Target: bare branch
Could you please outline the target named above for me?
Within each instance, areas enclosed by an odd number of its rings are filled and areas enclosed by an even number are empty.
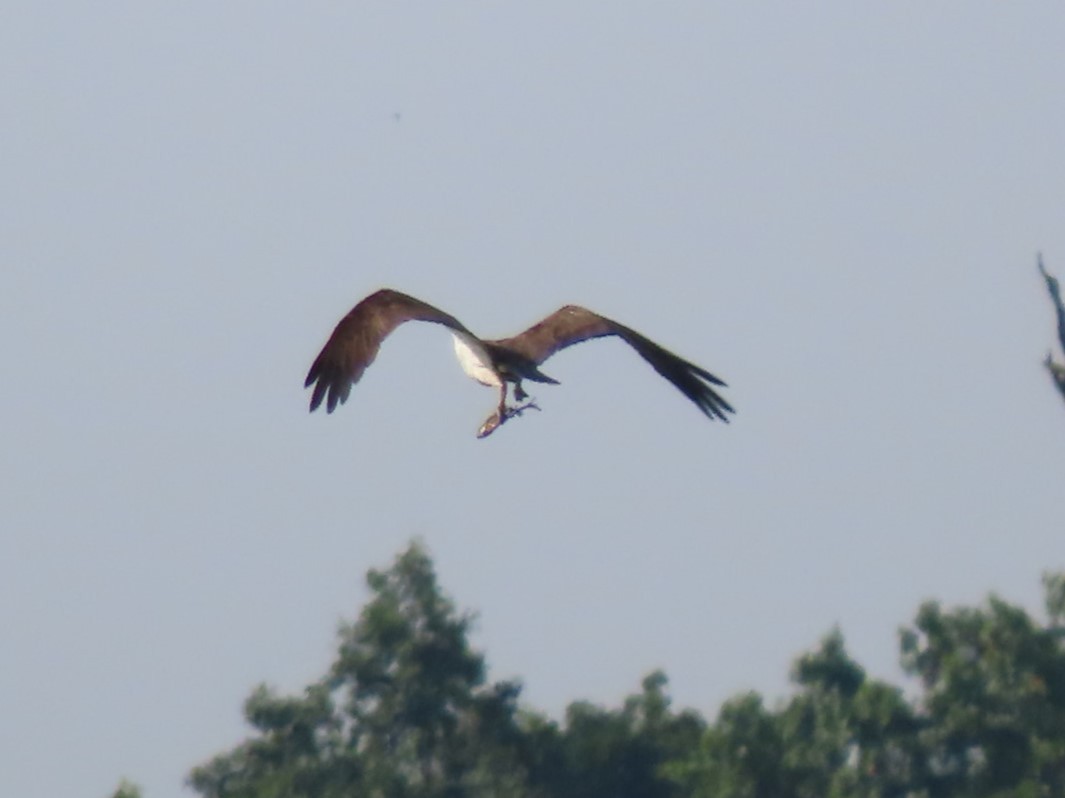
[[[1065,351],[1065,305],[1062,300],[1059,281],[1046,270],[1040,253],[1037,262],[1038,267],[1047,285],[1047,289],[1055,306],[1057,315],[1058,339],[1063,351]],[[1061,394],[1065,399],[1065,365],[1054,361],[1052,353],[1048,351],[1044,364]]]

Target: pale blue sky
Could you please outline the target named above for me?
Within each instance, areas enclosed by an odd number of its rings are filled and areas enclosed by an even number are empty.
[[[656,666],[669,673],[676,702],[712,715],[723,698],[750,687],[782,697],[790,660],[838,622],[854,655],[875,675],[897,680],[895,631],[926,597],[972,603],[994,590],[1039,612],[1041,571],[1065,566],[1061,514],[1065,410],[1039,363],[1053,340],[1053,314],[1034,266],[1036,250],[1065,278],[1065,7],[1057,3],[610,4],[277,3],[13,3],[0,12],[0,330],[7,376],[0,394],[0,631],[0,794],[26,798],[106,794],[126,775],[156,798],[177,798],[186,771],[246,735],[239,707],[258,681],[296,691],[328,668],[338,620],[353,617],[366,597],[362,576],[421,535],[450,594],[481,616],[475,642],[487,652],[493,678],[523,678],[528,704],[556,713],[575,698],[615,704]],[[302,377],[336,320],[362,296],[386,284],[436,303],[485,336],[508,335],[568,301],[617,318],[727,379],[736,423],[712,424],[618,341],[572,348],[545,367],[563,385],[535,387],[542,408],[480,442],[473,437],[495,396],[461,375],[445,331],[429,325],[401,328],[340,412],[308,416]]]

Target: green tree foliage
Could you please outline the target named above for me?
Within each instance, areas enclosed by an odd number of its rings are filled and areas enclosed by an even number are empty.
[[[1065,656],[1059,631],[1062,575],[1044,578],[1052,624],[1040,627],[1024,610],[992,596],[984,607],[944,611],[937,602],[928,602],[919,609],[915,623],[900,634],[905,670],[919,679],[925,692],[919,704],[928,721],[920,739],[928,757],[928,791],[930,796],[988,796],[1065,795]]]
[[[847,655],[838,629],[827,636],[816,651],[803,656],[794,664],[792,677],[798,691],[778,712],[766,710],[759,695],[751,693],[725,703],[715,724],[706,733],[698,751],[668,768],[676,780],[685,787],[685,795],[727,798],[846,798],[864,796],[908,796],[916,763],[912,742],[916,721],[899,690],[866,677],[863,669]]]
[[[142,798],[142,794],[140,788],[135,784],[127,780],[123,779],[116,790],[112,795],[112,798]]]
[[[366,579],[373,595],[357,622],[341,628],[339,654],[329,674],[298,697],[279,697],[266,687],[257,688],[245,705],[245,717],[258,736],[192,772],[189,783],[203,795],[213,798],[286,798],[364,795],[392,798],[524,795],[523,737],[517,722],[518,685],[505,682],[486,685],[484,659],[468,646],[469,617],[458,614],[450,601],[439,592],[430,559],[416,543],[399,556],[389,571],[371,571]]]
[[[628,698],[620,710],[608,710],[586,702],[574,702],[567,708],[564,728],[552,728],[551,733],[540,737],[535,748],[548,765],[533,772],[534,783],[548,794],[562,798],[592,798],[603,795],[619,798],[670,798],[684,794],[663,772],[663,766],[696,745],[705,727],[701,717],[692,711],[676,714],[670,711],[670,700],[665,691],[667,678],[658,670],[644,679],[641,693]]]
[[[835,629],[792,665],[793,695],[771,708],[754,692],[730,699],[709,726],[696,712],[671,710],[665,674],[654,672],[617,710],[574,701],[560,723],[518,706],[520,687],[512,682],[487,683],[484,658],[469,645],[470,620],[439,589],[429,556],[415,543],[387,569],[367,574],[372,595],[356,622],[341,627],[338,656],[327,674],[297,696],[282,696],[262,686],[245,703],[245,717],[254,731],[251,739],[194,770],[189,783],[206,798],[332,798],[346,795],[386,798],[599,798],[1059,798],[1065,791],[1065,573],[1044,576],[1048,622],[1042,625],[1021,609],[992,596],[983,607],[945,610],[933,601],[920,607],[913,624],[899,632],[903,665],[920,690],[911,700],[898,687],[870,678],[847,651],[841,631]],[[135,798],[137,788],[124,782],[114,798]]]
[[[700,798],[785,798],[789,795],[784,762],[784,747],[778,718],[771,712],[766,710],[759,695],[753,692],[729,700],[720,709],[716,723],[705,732],[698,748],[666,765],[665,772],[681,787],[680,794]]]
[[[862,668],[847,655],[838,629],[826,637],[817,650],[798,659],[791,673],[798,692],[776,711],[767,710],[758,694],[748,694],[727,702],[694,751],[667,765],[667,771],[683,788],[683,794],[709,798],[1052,798],[1065,795],[1065,599],[1065,573],[1044,576],[1049,623],[1041,626],[1022,609],[991,596],[985,607],[945,611],[935,602],[921,606],[914,624],[900,633],[903,667],[918,680],[923,693],[911,703],[898,688],[866,677]]]
[[[1045,593],[1045,606],[1050,624],[1052,634],[1060,638],[1065,624],[1065,573],[1048,573],[1043,574],[1043,582]]]

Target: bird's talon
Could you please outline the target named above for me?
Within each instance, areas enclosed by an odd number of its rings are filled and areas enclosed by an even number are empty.
[[[505,412],[505,416],[504,420],[514,417],[521,416],[525,410],[532,409],[539,411],[541,410],[534,400],[531,400],[523,405],[507,407]]]

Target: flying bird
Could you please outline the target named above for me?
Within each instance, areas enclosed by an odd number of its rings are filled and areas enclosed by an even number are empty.
[[[453,335],[455,353],[464,372],[479,383],[499,390],[498,406],[480,427],[476,436],[483,439],[508,420],[530,409],[540,409],[523,389],[522,380],[555,385],[559,382],[541,371],[539,366],[560,350],[591,339],[612,336],[621,338],[710,418],[728,422],[727,414],[735,410],[713,388],[727,385],[711,373],[669,351],[634,330],[580,306],[566,305],[514,337],[483,340],[472,333],[455,317],[423,301],[391,289],[381,289],[362,300],[340,320],[306,376],[305,387],[314,386],[310,402],[311,413],[324,402],[329,414],[348,399],[351,389],[374,360],[384,339],[403,323],[410,321],[432,322],[447,327]],[[507,405],[508,383],[513,383],[514,400],[525,404]]]

